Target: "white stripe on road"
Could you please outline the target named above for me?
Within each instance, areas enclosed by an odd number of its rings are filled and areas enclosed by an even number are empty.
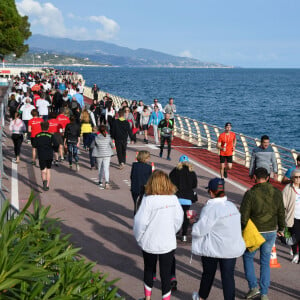
[[[19,210],[19,202],[18,185],[18,173],[17,166],[19,165],[13,162],[12,163],[12,167],[11,184],[11,203],[15,208]]]

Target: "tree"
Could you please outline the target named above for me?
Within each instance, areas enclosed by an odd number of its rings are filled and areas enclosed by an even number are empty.
[[[0,56],[4,57],[5,56],[11,53],[15,53],[17,58],[21,57],[23,53],[27,52],[29,49],[28,45],[23,43],[31,36],[30,28],[30,24],[27,16],[20,16],[16,7],[15,0],[1,0],[0,3]]]

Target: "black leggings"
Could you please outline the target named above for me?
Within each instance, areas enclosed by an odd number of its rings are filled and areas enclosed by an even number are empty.
[[[19,156],[20,155],[21,145],[23,141],[23,135],[21,134],[12,134],[12,139],[14,146],[14,148],[15,156]]]
[[[184,212],[184,220],[182,226],[182,236],[186,236],[187,234],[187,232],[189,224],[189,219],[187,217],[187,210],[191,209],[190,208],[190,205],[182,205],[182,208]]]
[[[300,250],[300,219],[294,219],[294,223],[293,227],[289,228],[290,233],[295,236],[297,243],[292,246],[292,248],[293,254],[297,254],[298,250],[298,245]]]
[[[161,282],[162,294],[163,296],[167,294],[171,291],[171,271],[175,250],[173,250],[165,254],[151,254],[144,251],[143,250],[144,266],[144,279],[145,289],[148,288],[148,292],[150,289],[150,294],[153,286],[153,276],[155,268],[156,268],[157,258],[159,259],[160,274]]]
[[[167,141],[168,149],[168,157],[170,156],[171,150],[171,136],[166,137],[162,136],[161,137],[160,153],[162,154],[163,152],[165,141]]]

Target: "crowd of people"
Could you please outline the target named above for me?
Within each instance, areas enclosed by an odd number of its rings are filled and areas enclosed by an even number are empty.
[[[220,151],[220,178],[211,179],[207,187],[209,198],[198,217],[191,213],[191,205],[197,201],[197,176],[187,155],[182,155],[178,163],[169,174],[157,169],[153,172],[149,164],[150,152],[143,150],[139,152],[131,170],[131,193],[133,201],[134,235],[142,251],[144,262],[144,292],[146,300],[151,300],[153,283],[156,278],[156,265],[158,259],[161,280],[162,299],[167,300],[171,298],[171,291],[177,289],[175,252],[177,247],[176,236],[180,231],[182,242],[187,242],[188,228],[192,224],[192,253],[201,256],[203,271],[199,291],[193,294],[193,300],[207,299],[211,290],[218,263],[220,267],[224,299],[229,300],[235,299],[234,271],[237,257],[243,256],[245,274],[250,291],[245,295],[246,299],[252,299],[259,295],[262,300],[266,300],[270,283],[270,258],[273,245],[277,236],[284,242],[288,235],[293,238],[292,251],[292,263],[299,263],[300,229],[300,156],[297,157],[297,164],[287,171],[282,181],[286,185],[282,193],[269,182],[271,173],[277,179],[277,166],[275,156],[270,146],[269,136],[261,136],[261,145],[253,149],[248,176],[254,179],[256,184],[244,194],[240,210],[226,197],[225,186],[225,179],[232,168],[232,156],[236,146],[236,136],[231,130],[232,124],[227,122],[223,133],[219,136],[217,147]],[[84,105],[83,84],[80,79],[72,81],[69,76],[59,80],[60,71],[51,74],[37,73],[21,73],[14,81],[14,86],[9,96],[10,131],[14,147],[14,163],[20,163],[21,147],[23,140],[32,143],[32,164],[35,165],[38,157],[44,192],[49,190],[51,177],[50,170],[53,164],[57,166],[67,158],[71,170],[74,163],[76,171],[80,171],[78,150],[82,140],[82,149],[89,152],[90,164],[91,169],[98,168],[98,184],[100,188],[111,189],[109,167],[115,146],[120,170],[126,166],[126,151],[128,142],[137,143],[137,133],[144,135],[144,144],[148,143],[148,130],[151,125],[153,129],[154,141],[160,148],[159,156],[162,157],[164,148],[167,142],[167,160],[171,160],[171,145],[173,137],[175,105],[172,97],[164,108],[156,98],[149,107],[141,101],[124,102],[117,108],[107,93],[102,100],[98,99],[99,89],[96,84],[92,87],[93,103],[89,106]],[[265,240],[254,252],[247,249],[242,234],[250,219]],[[258,248],[260,251],[260,279],[258,284],[255,274],[253,260]]]

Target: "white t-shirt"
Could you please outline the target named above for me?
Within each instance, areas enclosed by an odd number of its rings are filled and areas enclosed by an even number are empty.
[[[296,194],[295,212],[295,214],[294,218],[296,219],[300,219],[300,188],[295,188]]]
[[[22,112],[22,120],[30,120],[32,118],[31,111],[36,108],[31,104],[29,103],[25,103],[20,109]]]
[[[38,109],[39,115],[41,116],[48,115],[48,106],[50,106],[50,103],[44,99],[38,99],[36,103],[36,105]]]

